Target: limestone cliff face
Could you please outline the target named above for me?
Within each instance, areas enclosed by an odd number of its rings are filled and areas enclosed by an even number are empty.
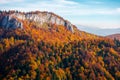
[[[22,21],[26,20],[30,22],[33,22],[31,21],[38,23],[40,24],[38,25],[41,25],[45,23],[49,24],[53,24],[65,26],[66,28],[72,32],[74,32],[73,27],[73,26],[69,21],[65,20],[62,18],[52,13],[48,12],[34,12],[24,13],[18,12],[6,13],[8,12],[5,13],[1,12],[0,15],[0,26],[4,27],[5,28],[23,28],[23,24]]]
[[[0,26],[6,28],[6,29],[11,28],[13,29],[18,28],[23,28],[22,23],[17,20],[17,19],[10,16],[3,16],[1,20],[0,21]]]

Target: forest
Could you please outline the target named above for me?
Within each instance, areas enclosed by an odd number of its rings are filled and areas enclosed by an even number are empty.
[[[115,39],[115,40],[90,34],[82,31],[77,31],[76,29],[76,33],[72,33],[66,29],[62,26],[58,26],[54,25],[50,26],[53,28],[49,29],[36,28],[32,23],[28,25],[24,25],[25,29],[24,30],[18,29],[7,29],[0,28],[0,80],[120,80],[120,41]]]

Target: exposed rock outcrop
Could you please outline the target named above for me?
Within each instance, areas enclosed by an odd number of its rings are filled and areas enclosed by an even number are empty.
[[[22,30],[23,27],[22,22],[18,21],[17,19],[10,16],[3,16],[1,20],[0,21],[0,26],[4,27],[5,29],[12,28],[12,29],[21,28]]]
[[[23,28],[23,24],[22,21],[26,20],[30,22],[33,22],[31,21],[38,23],[40,25],[45,24],[43,23],[49,24],[53,24],[65,26],[66,28],[72,32],[74,32],[73,27],[73,26],[69,21],[65,20],[62,18],[58,16],[53,13],[49,12],[37,12],[39,11],[33,12],[24,13],[20,12],[14,12],[16,11],[12,12],[11,11],[9,12],[0,12],[0,26],[6,28],[14,28],[12,29],[19,28]]]

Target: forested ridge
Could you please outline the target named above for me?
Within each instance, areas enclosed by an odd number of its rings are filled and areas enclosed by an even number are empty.
[[[79,31],[78,29],[74,27],[74,34],[63,26],[54,24],[48,25],[52,28],[40,28],[36,27],[32,21],[29,25],[26,20],[25,22],[24,20],[24,29],[18,29],[20,28],[14,29],[8,29],[0,28],[0,80],[120,80],[120,41],[115,39],[115,40],[110,39],[108,38],[102,37],[87,33],[83,31]],[[44,24],[43,27],[47,27],[47,24]]]

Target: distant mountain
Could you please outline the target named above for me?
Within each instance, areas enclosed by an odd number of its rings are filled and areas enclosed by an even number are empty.
[[[120,34],[114,34],[110,35],[106,36],[106,37],[114,39],[120,40]]]
[[[77,26],[79,29],[90,33],[102,36],[106,36],[112,34],[120,33],[120,28],[114,29],[102,29],[93,27],[81,26]]]

